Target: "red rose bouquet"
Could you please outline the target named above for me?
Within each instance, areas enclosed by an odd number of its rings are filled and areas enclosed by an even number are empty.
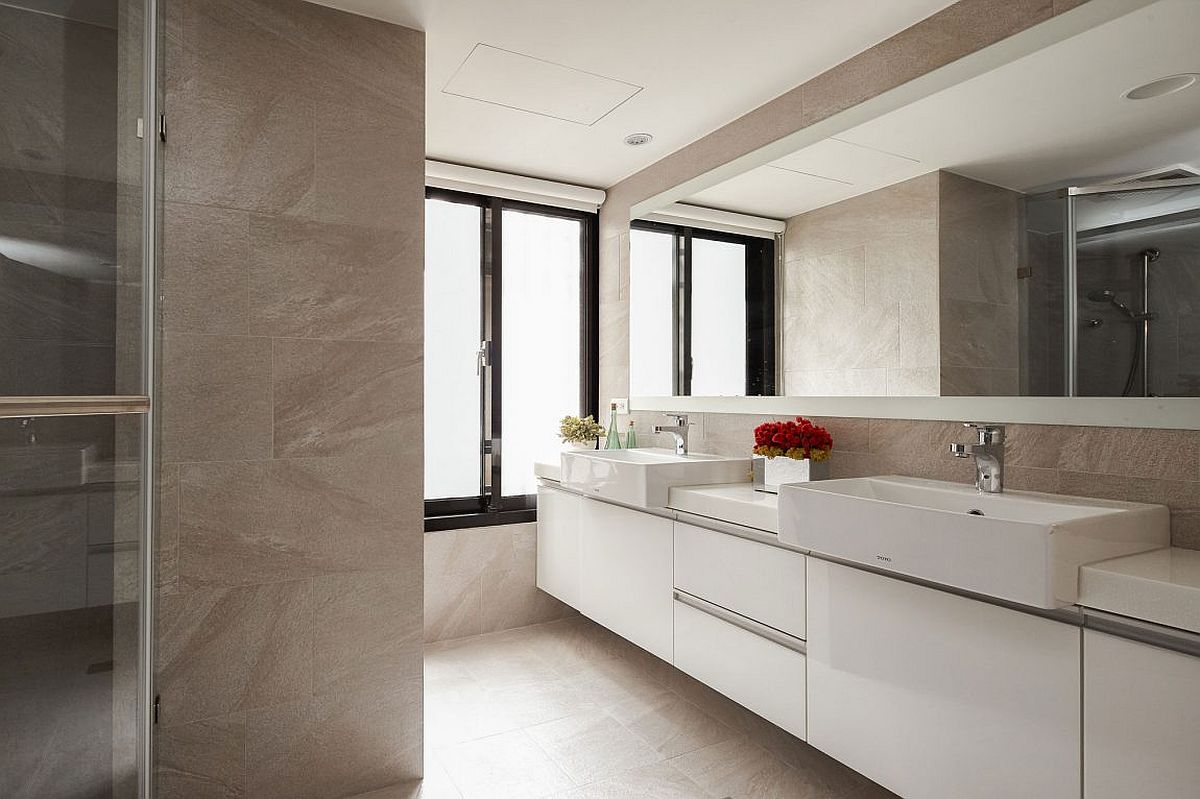
[[[775,422],[766,422],[754,429],[755,443],[753,450],[755,454],[771,458],[780,456],[796,459],[810,459],[814,461],[822,461],[828,458],[833,448],[832,438],[826,429],[814,424],[809,420],[798,416],[795,421]]]

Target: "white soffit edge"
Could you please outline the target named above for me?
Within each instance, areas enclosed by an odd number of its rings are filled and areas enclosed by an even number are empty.
[[[703,228],[723,232],[765,238],[771,238],[784,232],[786,225],[784,221],[779,220],[679,203],[675,203],[643,218],[652,221]]]
[[[605,199],[605,192],[597,189],[473,167],[446,163],[427,159],[425,163],[426,186],[455,190],[590,212],[596,212]]]
[[[443,93],[466,98],[588,126],[595,123],[641,90],[640,86],[479,42],[443,88]]]
[[[951,421],[982,419],[996,423],[1128,427],[1166,429],[1200,429],[1200,419],[1195,398],[1054,397],[857,397],[699,397],[677,396],[673,397],[630,397],[630,409],[634,411],[658,411],[672,413],[701,413],[864,418]]]

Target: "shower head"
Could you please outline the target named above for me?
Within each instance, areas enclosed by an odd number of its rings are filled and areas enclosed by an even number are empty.
[[[1087,299],[1092,302],[1107,302],[1122,313],[1131,318],[1137,318],[1137,314],[1124,303],[1120,301],[1112,290],[1108,289],[1098,289],[1092,291],[1087,294]]]
[[[1142,251],[1141,256],[1145,258],[1150,262],[1156,261],[1160,256],[1160,250],[1152,247],[1153,248],[1148,248]]]

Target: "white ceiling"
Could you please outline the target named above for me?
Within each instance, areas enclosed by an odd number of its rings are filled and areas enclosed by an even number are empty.
[[[1175,94],[1136,102],[1122,97],[1127,90],[1162,76],[1200,71],[1200,49],[1195,42],[1200,26],[1200,3],[1196,0],[1163,0],[853,128],[807,148],[693,195],[686,202],[782,219],[941,168],[1020,191],[1094,182],[1182,164],[1200,167],[1200,84]]]
[[[600,187],[613,184],[817,74],[951,4],[950,0],[697,0],[316,0],[328,5],[419,28],[427,31],[427,151],[429,158]],[[480,44],[539,60],[548,70],[530,70],[528,60],[493,70],[489,94],[466,98],[443,90]],[[602,107],[615,83],[640,88],[593,122],[577,106]],[[636,132],[652,133],[654,142],[636,149],[623,144],[624,136]],[[571,91],[571,76],[591,85]],[[581,79],[580,72],[599,80]]]

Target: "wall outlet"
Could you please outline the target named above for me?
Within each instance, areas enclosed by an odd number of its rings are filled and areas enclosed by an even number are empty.
[[[610,400],[610,407],[615,404],[615,413],[619,415],[627,415],[629,412],[629,403],[628,398],[614,398]]]

